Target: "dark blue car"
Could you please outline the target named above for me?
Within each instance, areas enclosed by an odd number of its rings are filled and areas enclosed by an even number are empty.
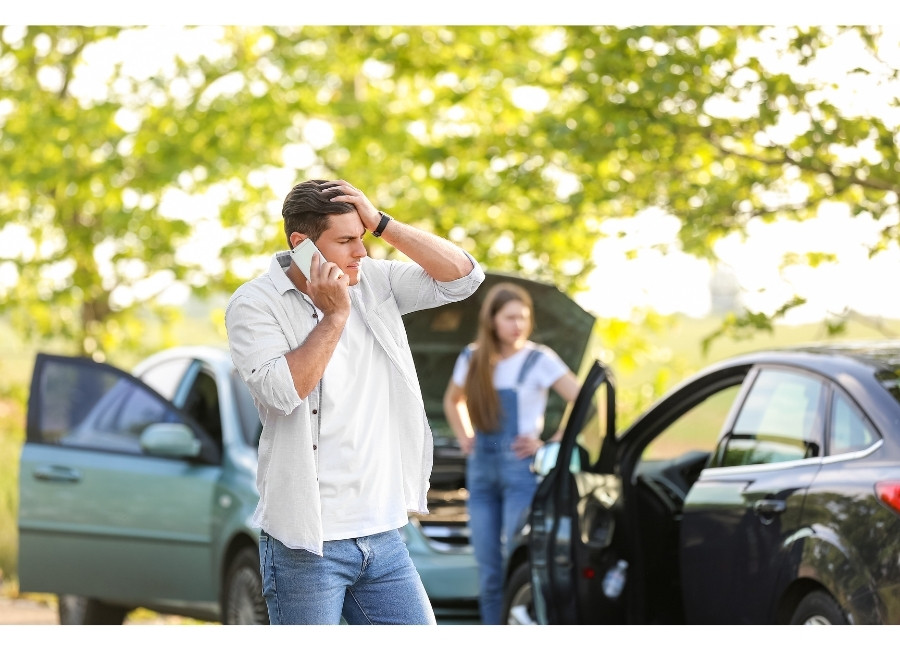
[[[507,567],[506,611],[508,623],[602,624],[900,624],[900,341],[819,346],[754,353],[716,364],[675,388],[625,430],[611,436],[615,429],[615,389],[610,372],[598,362],[591,368],[558,448],[546,446],[535,465],[546,472]],[[570,461],[556,463],[550,455]]]

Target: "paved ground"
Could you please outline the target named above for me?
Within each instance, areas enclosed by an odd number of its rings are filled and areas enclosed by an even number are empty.
[[[55,602],[50,603],[43,600],[22,597],[16,598],[0,595],[0,625],[58,625],[58,620]],[[125,625],[180,625],[191,624],[216,625],[216,623],[203,622],[172,615],[160,615],[144,610],[139,610],[126,617]],[[478,620],[471,617],[465,617],[439,616],[438,625],[467,625],[478,624]]]
[[[12,598],[0,595],[0,625],[58,625],[58,620],[55,602],[53,604],[28,598]],[[138,612],[129,615],[125,622],[126,625],[177,625],[197,622],[192,620],[176,616],[157,615],[140,609]]]
[[[50,625],[58,622],[55,608],[43,603],[23,598],[13,599],[5,597],[0,597],[0,625],[20,624],[25,625]]]

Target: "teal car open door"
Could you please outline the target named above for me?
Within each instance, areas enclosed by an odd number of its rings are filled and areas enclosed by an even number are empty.
[[[111,599],[119,603],[199,601],[216,592],[210,548],[213,528],[211,503],[221,470],[221,452],[204,431],[164,398],[136,378],[113,367],[85,359],[39,354],[36,359],[28,410],[27,437],[20,464],[19,545],[19,578],[21,591],[50,592]]]

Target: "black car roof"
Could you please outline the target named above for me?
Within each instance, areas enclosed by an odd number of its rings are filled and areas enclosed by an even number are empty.
[[[857,383],[877,382],[894,394],[896,400],[900,402],[900,340],[880,340],[876,341],[849,341],[800,344],[789,346],[764,349],[739,354],[711,363],[668,390],[660,401],[704,378],[708,379],[725,374],[731,374],[735,369],[767,364],[792,366],[829,377],[843,385],[847,383],[842,378],[854,377]]]
[[[758,363],[767,358],[774,361],[791,359],[804,365],[852,363],[863,365],[875,370],[889,370],[894,371],[900,369],[900,340],[885,339],[874,341],[842,341],[800,344],[779,348],[764,349],[739,355],[727,360],[729,364],[744,362]]]
[[[829,355],[850,357],[861,363],[875,367],[886,368],[900,368],[900,340],[882,340],[880,341],[865,341],[833,342],[795,347],[796,350],[813,354]]]

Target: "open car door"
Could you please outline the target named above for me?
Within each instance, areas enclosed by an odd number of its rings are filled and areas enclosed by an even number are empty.
[[[625,623],[623,583],[615,571],[626,568],[618,563],[625,556],[617,544],[617,521],[621,519],[621,479],[614,474],[616,449],[615,430],[615,389],[611,372],[596,360],[589,370],[566,425],[557,458],[572,460],[557,463],[543,479],[535,495],[529,517],[529,552],[536,619],[540,624],[572,624]],[[607,588],[604,594],[604,578],[609,573]]]
[[[129,373],[88,359],[39,353],[36,358],[27,415],[27,435],[20,460],[19,563],[20,590],[80,595],[114,603],[209,600],[216,593],[214,569],[209,562],[214,522],[214,493],[221,470],[220,451],[204,432],[168,400]]]

